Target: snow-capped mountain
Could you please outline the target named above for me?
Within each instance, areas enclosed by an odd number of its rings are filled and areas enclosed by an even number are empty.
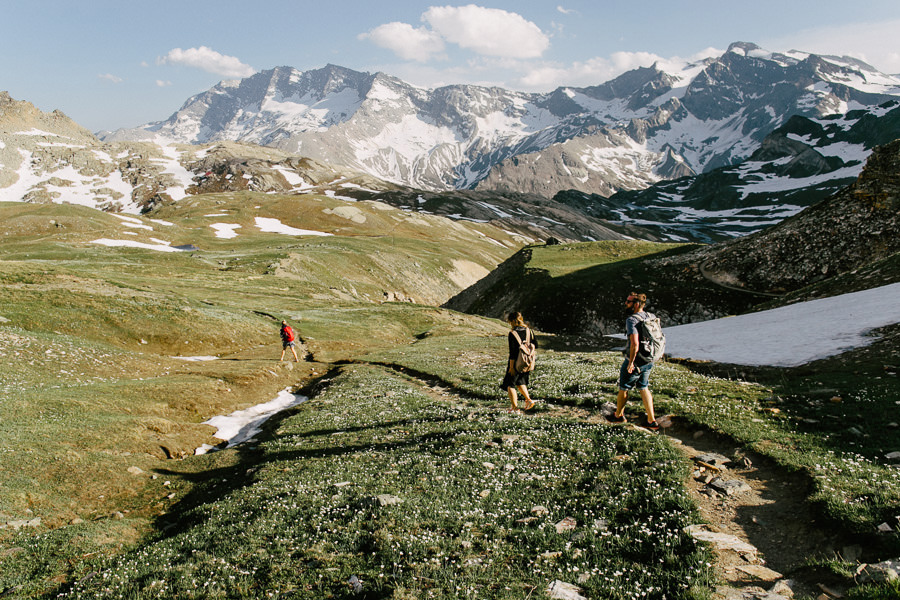
[[[900,96],[900,78],[885,75],[858,60],[793,52],[782,54],[768,52],[752,44],[735,43],[720,57],[688,65],[669,73],[656,66],[634,70],[602,85],[585,88],[560,88],[544,95],[458,84],[426,91],[383,73],[369,74],[334,66],[302,72],[286,66],[260,72],[246,79],[222,83],[188,101],[168,119],[134,129],[100,133],[104,140],[160,139],[194,144],[222,140],[236,140],[270,146],[332,164],[347,166],[385,180],[429,190],[474,188],[528,192],[551,196],[559,190],[574,189],[608,195],[618,190],[641,189],[658,181],[730,165],[748,157],[768,134],[795,115],[817,118],[875,106]]]
[[[656,232],[661,239],[711,242],[745,235],[779,222],[822,200],[854,182],[874,148],[900,138],[900,100],[892,100],[879,106],[818,118],[795,116],[767,136],[749,158],[735,165],[713,169],[699,175],[661,182],[643,190],[621,191],[609,197],[571,190],[558,193],[554,199],[578,208],[595,217],[623,225],[636,225]]]
[[[577,209],[540,196],[450,190],[438,193],[400,187],[358,172],[332,166],[272,148],[238,142],[222,141],[198,145],[139,142],[103,142],[60,112],[43,113],[28,102],[14,100],[5,92],[0,92],[0,202],[21,202],[78,204],[105,211],[138,214],[200,194],[250,192],[290,195],[310,194],[348,203],[367,200],[394,205],[408,211],[446,216],[464,229],[466,222],[491,223],[529,243],[553,237],[564,242],[654,236],[629,225],[611,227]]]

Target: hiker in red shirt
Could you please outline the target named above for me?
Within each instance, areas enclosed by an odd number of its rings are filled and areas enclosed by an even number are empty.
[[[283,320],[281,325],[280,334],[283,346],[280,360],[283,362],[286,350],[289,346],[295,358],[295,362],[299,362],[298,356],[295,347],[295,336],[291,327]]]

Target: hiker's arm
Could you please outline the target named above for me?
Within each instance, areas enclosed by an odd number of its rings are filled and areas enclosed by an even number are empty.
[[[629,373],[633,372],[635,366],[634,362],[637,354],[639,341],[639,335],[636,333],[629,335],[629,353],[628,357],[629,361],[627,369]]]

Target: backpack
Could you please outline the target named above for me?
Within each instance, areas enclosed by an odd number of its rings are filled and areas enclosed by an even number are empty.
[[[294,334],[292,329],[290,326],[286,326],[281,330],[282,340],[289,342],[294,341]]]
[[[512,333],[514,337],[519,344],[519,351],[514,364],[514,367],[517,373],[525,373],[533,370],[536,362],[536,347],[532,340],[530,329],[526,328],[526,333],[524,342],[513,328]]]
[[[637,355],[645,364],[650,363],[654,363],[662,359],[665,352],[666,342],[665,334],[662,330],[660,319],[651,313],[647,313],[647,317],[643,319],[639,319],[636,325],[639,337],[639,343]]]

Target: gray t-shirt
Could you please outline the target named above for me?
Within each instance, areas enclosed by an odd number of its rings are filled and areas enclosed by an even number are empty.
[[[629,316],[626,320],[625,329],[626,327],[626,336],[630,336],[637,333],[637,323],[645,319],[650,315],[644,311],[640,311],[636,313]]]

